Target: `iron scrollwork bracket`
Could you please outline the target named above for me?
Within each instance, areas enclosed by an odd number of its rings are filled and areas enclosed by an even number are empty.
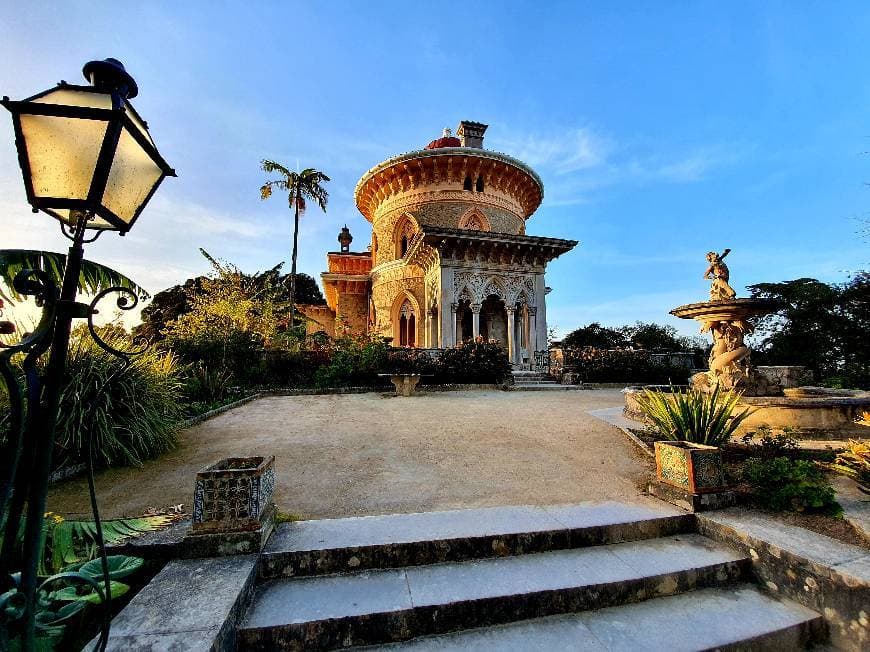
[[[60,301],[57,284],[45,271],[29,269],[17,273],[12,285],[19,295],[33,297],[41,310],[41,317],[36,327],[14,344],[0,343],[0,374],[9,399],[10,406],[6,440],[0,442],[0,530],[3,542],[0,557],[0,644],[20,630],[27,615],[26,600],[18,590],[18,575],[8,566],[14,558],[27,490],[27,472],[34,453],[33,428],[37,424],[43,386],[37,362],[50,347],[59,316],[86,319],[88,332],[98,347],[120,360],[121,364],[99,387],[96,396],[105,396],[111,385],[132,363],[133,359],[147,351],[150,344],[143,338],[133,338],[130,348],[119,348],[117,339],[106,338],[93,319],[99,314],[98,305],[111,295],[116,294],[115,305],[119,310],[128,311],[136,308],[140,299],[132,289],[119,286],[109,287],[98,293],[88,304]],[[93,417],[100,401],[94,401],[79,427],[85,429],[87,456],[86,463],[90,498],[103,574],[102,583],[78,573],[61,573],[44,580],[38,588],[35,608],[49,600],[48,586],[57,582],[83,582],[95,589],[104,610],[99,649],[106,649],[110,622],[111,583],[94,482]],[[56,619],[42,624],[59,628],[67,619],[67,613],[58,613]],[[24,384],[22,389],[21,372],[13,368],[12,359],[18,354],[25,355],[21,365]]]

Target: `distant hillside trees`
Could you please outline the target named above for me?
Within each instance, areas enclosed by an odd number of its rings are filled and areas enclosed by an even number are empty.
[[[587,347],[607,350],[625,348],[641,349],[652,352],[663,351],[692,351],[698,349],[704,349],[707,345],[703,338],[679,336],[677,330],[671,326],[648,323],[638,321],[633,325],[614,327],[603,326],[597,322],[578,328],[567,335],[562,342],[564,348],[583,348]]]
[[[763,318],[759,321],[754,339],[755,349],[752,360],[758,364],[785,365],[802,365],[812,370],[816,382],[832,386],[870,389],[870,272],[861,272],[844,284],[828,284],[812,278],[803,278],[777,283],[761,283],[749,287],[752,296],[777,300],[782,306],[779,311]]]

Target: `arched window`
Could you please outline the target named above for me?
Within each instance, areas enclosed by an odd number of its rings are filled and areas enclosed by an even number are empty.
[[[483,212],[477,208],[472,208],[461,215],[458,221],[458,225],[460,229],[466,229],[478,231],[491,231],[491,225]]]
[[[473,184],[472,180],[470,176],[466,176],[464,182],[463,188],[465,191],[469,191],[473,190]]]
[[[480,231],[483,230],[482,225],[480,218],[476,215],[472,215],[467,221],[466,227],[467,229]]]
[[[476,191],[479,192],[483,192],[484,188],[484,180],[482,175],[477,178],[476,185]]]
[[[412,218],[407,215],[401,217],[395,226],[393,237],[393,248],[395,259],[400,259],[405,256],[413,239],[417,232],[416,226]]]
[[[399,346],[415,347],[416,343],[416,316],[413,307],[410,302],[406,299],[402,305],[400,310],[399,323]]]

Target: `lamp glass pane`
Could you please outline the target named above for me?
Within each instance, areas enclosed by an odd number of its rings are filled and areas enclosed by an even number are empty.
[[[34,196],[41,198],[87,199],[97,160],[107,128],[105,121],[20,114],[20,122],[30,168]]]
[[[35,103],[63,105],[104,109],[112,109],[111,95],[105,93],[90,92],[71,88],[58,87],[58,88],[37,99],[31,100]]]
[[[145,137],[147,141],[154,145],[154,143],[145,125],[139,117],[135,110],[129,102],[125,100],[124,104],[127,111],[127,115],[140,133]]]
[[[134,217],[141,204],[145,201],[152,189],[162,176],[162,170],[142,148],[125,128],[121,133],[115,157],[110,170],[102,204],[128,224]]]

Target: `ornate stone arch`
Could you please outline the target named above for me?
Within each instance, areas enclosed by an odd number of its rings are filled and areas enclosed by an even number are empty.
[[[393,231],[393,249],[394,259],[399,259],[403,257],[413,237],[419,230],[419,226],[413,216],[409,213],[404,213],[396,222]]]
[[[534,294],[533,285],[527,277],[521,276],[509,276],[504,281],[506,291],[505,298],[506,303],[512,305],[519,303],[525,303],[529,305],[534,305]]]
[[[491,226],[489,221],[485,214],[477,207],[472,207],[460,216],[458,226],[462,229],[481,231],[491,231]]]
[[[507,295],[505,286],[501,278],[493,275],[486,278],[480,297],[481,302],[490,296],[494,295],[506,303],[507,303]]]
[[[423,332],[424,317],[417,299],[410,291],[405,290],[399,293],[394,300],[391,310],[391,316],[393,340],[393,346],[405,346],[418,347],[422,344],[421,336]]]

